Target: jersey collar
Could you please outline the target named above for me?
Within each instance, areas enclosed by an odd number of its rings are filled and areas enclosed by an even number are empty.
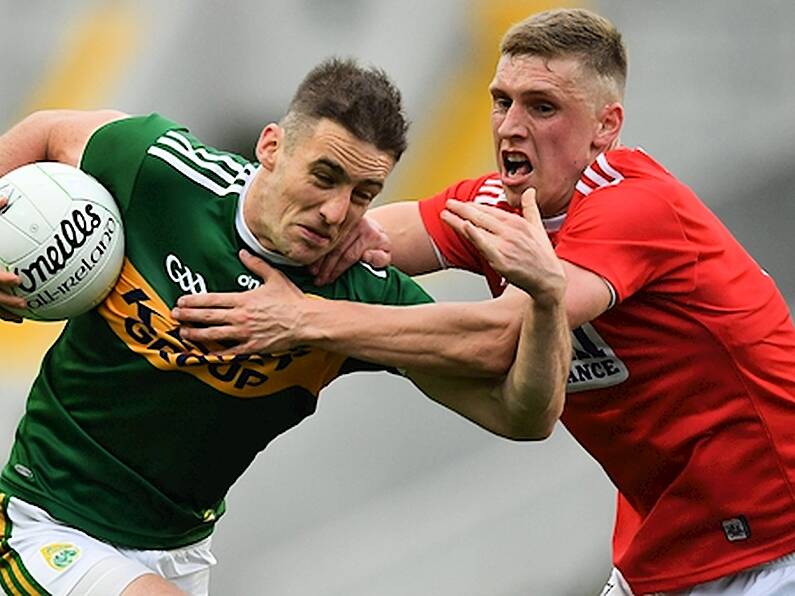
[[[542,218],[542,223],[544,228],[547,233],[556,232],[560,230],[566,218],[566,212],[550,217],[546,218]]]

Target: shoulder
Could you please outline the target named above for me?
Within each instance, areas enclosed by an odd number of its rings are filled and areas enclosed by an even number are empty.
[[[192,161],[202,160],[208,163],[216,163],[239,170],[239,166],[249,164],[248,160],[241,156],[230,152],[221,151],[205,144],[194,136],[187,127],[157,113],[151,113],[146,115],[130,116],[112,121],[96,130],[89,142],[105,146],[111,143],[117,144],[118,148],[131,147],[141,150],[148,149],[147,153],[163,158],[165,152],[186,157]]]
[[[145,115],[136,115],[115,119],[97,128],[89,140],[89,143],[100,142],[109,138],[114,140],[122,136],[126,141],[131,137],[141,137],[149,139],[150,143],[169,130],[180,130],[187,131],[187,128],[157,113],[153,113]]]
[[[103,165],[109,163],[116,167],[120,162],[136,164],[142,160],[148,149],[159,138],[170,130],[188,130],[176,123],[157,114],[150,114],[143,116],[129,116],[112,120],[96,128],[88,139],[80,161],[80,167],[90,173],[94,170],[101,170]]]
[[[569,212],[571,214],[585,207],[606,209],[612,206],[625,212],[641,209],[653,209],[670,210],[680,195],[684,194],[693,195],[689,189],[647,153],[641,149],[620,148],[601,155],[585,169],[576,185],[576,189]]]
[[[493,172],[474,179],[466,181],[468,188],[468,198],[475,203],[495,205],[502,202],[506,202],[505,195],[501,180],[496,172]]]
[[[575,235],[593,240],[622,238],[628,241],[644,241],[652,238],[685,239],[687,235],[683,218],[698,201],[694,193],[643,150],[622,148],[599,156],[583,173],[578,183],[561,232],[561,240]]]
[[[620,192],[630,189],[636,191],[640,188],[655,189],[668,189],[683,185],[666,168],[653,159],[650,155],[640,148],[632,149],[622,147],[606,153],[600,154],[583,172],[576,186],[576,193],[585,196],[593,194],[605,195],[607,191],[616,190]]]
[[[158,197],[168,197],[168,203],[175,206],[194,201],[198,193],[207,198],[238,196],[254,168],[241,156],[217,150],[204,144],[193,136],[186,127],[159,114],[153,114],[133,116],[111,122],[99,128],[90,139],[82,158],[81,168],[94,176],[108,188],[125,211],[132,204],[150,205]]]

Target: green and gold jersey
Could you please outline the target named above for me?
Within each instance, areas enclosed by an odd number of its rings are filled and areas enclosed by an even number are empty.
[[[204,146],[180,126],[155,114],[112,122],[91,136],[80,167],[97,178],[114,195],[123,213],[127,253],[120,278],[108,298],[95,310],[71,320],[46,356],[32,388],[9,461],[0,478],[0,489],[47,510],[51,515],[94,536],[122,546],[149,549],[175,548],[205,538],[224,510],[224,494],[268,442],[314,412],[319,391],[334,378],[349,371],[380,368],[339,354],[312,349],[297,349],[280,354],[221,357],[211,354],[223,347],[182,340],[170,310],[183,293],[242,291],[260,282],[240,262],[237,251],[247,246],[237,216],[240,199],[257,167],[243,158]],[[360,263],[332,284],[317,289],[303,267],[277,265],[299,288],[323,298],[401,305],[429,302],[429,296],[398,270],[375,271]]]

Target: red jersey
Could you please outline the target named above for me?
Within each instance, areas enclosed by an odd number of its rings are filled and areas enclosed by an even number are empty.
[[[563,421],[575,438],[598,460],[619,491],[613,543],[614,563],[636,593],[676,590],[724,576],[795,551],[795,329],[786,303],[772,280],[693,193],[643,151],[621,148],[601,155],[582,173],[561,228],[553,240],[559,257],[604,277],[615,293],[616,304],[593,321],[573,331],[573,355]],[[461,183],[419,203],[424,224],[437,247],[449,265],[482,272],[499,293],[492,281],[499,278],[471,246],[438,218],[447,198],[481,202],[483,185],[496,186],[496,173]]]

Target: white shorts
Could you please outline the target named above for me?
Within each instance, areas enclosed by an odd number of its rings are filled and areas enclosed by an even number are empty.
[[[795,553],[791,553],[775,560],[729,575],[679,591],[654,593],[646,596],[792,596],[795,592]],[[600,596],[634,596],[620,572],[614,568],[609,579]]]
[[[217,562],[210,551],[210,538],[184,548],[169,550],[141,550],[118,548],[89,536],[52,518],[46,511],[16,498],[2,499],[4,505],[0,510],[0,586],[7,594],[50,594],[57,596],[117,595],[134,580],[145,574],[158,574],[192,596],[207,596],[209,588],[209,570]]]

